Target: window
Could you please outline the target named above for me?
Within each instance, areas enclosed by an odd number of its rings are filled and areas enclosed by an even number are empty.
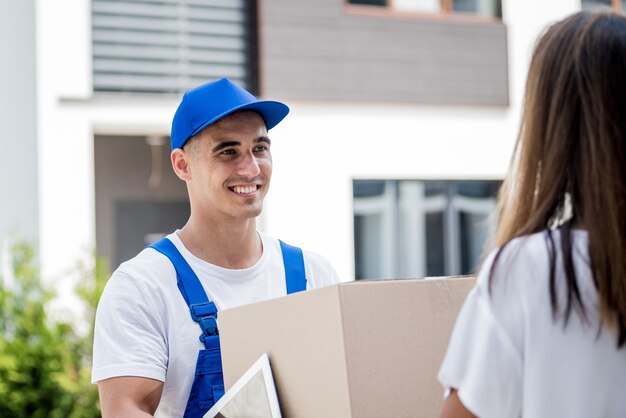
[[[449,14],[470,14],[485,17],[501,17],[501,0],[348,0],[349,4],[361,5],[378,6],[385,9],[404,12],[432,13]]]
[[[353,0],[349,3],[358,4],[369,5],[382,6],[386,6],[388,0]]]
[[[500,181],[416,181],[394,180],[354,180],[353,185],[355,264],[355,279],[417,277],[468,274],[472,273],[480,260],[485,242],[495,225],[491,215],[495,208],[495,196],[500,185]]]
[[[93,76],[94,91],[157,93],[179,93],[191,87],[225,76],[256,93],[257,88],[257,41],[256,2],[245,0],[92,0]]]
[[[582,0],[581,5],[582,10],[596,10],[606,8],[614,8],[622,11],[623,7],[622,0]]]

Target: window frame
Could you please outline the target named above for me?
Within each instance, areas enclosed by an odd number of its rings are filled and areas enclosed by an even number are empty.
[[[443,275],[451,276],[463,274],[463,250],[461,239],[460,214],[481,215],[486,217],[485,231],[487,239],[493,234],[496,220],[492,217],[497,203],[496,196],[482,198],[465,196],[457,192],[459,184],[469,181],[490,182],[502,180],[490,179],[449,179],[445,180],[427,179],[379,179],[385,184],[382,194],[352,198],[353,210],[353,218],[373,215],[381,217],[377,236],[381,243],[378,253],[378,272],[373,276],[358,277],[357,253],[359,253],[355,229],[353,245],[355,268],[355,279],[376,277],[385,278],[425,277],[431,274],[428,269],[428,243],[426,237],[426,215],[433,213],[441,213],[443,217]],[[427,183],[439,183],[443,186],[442,193],[430,196],[423,194]],[[370,180],[353,178],[353,186],[355,181]]]

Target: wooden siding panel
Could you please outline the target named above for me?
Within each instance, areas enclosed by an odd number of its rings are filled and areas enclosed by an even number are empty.
[[[261,43],[261,85],[264,96],[307,100],[397,102],[485,105],[508,105],[508,77],[506,27],[500,22],[464,22],[434,18],[401,17],[388,15],[372,16],[347,13],[343,0],[259,0]]]

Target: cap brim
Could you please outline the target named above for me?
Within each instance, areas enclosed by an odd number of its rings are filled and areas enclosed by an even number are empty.
[[[208,126],[229,115],[238,111],[249,110],[257,112],[263,119],[268,131],[274,127],[286,117],[290,110],[288,106],[280,102],[274,101],[262,100],[237,106],[217,115],[210,119],[193,131],[190,137],[198,133]]]

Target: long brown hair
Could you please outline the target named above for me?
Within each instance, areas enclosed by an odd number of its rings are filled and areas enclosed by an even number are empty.
[[[599,297],[599,303],[603,320],[617,331],[618,347],[626,344],[626,16],[610,12],[580,12],[554,24],[540,37],[532,58],[527,81],[523,116],[512,164],[499,196],[499,219],[494,246],[502,248],[513,238],[545,230],[568,218],[561,226],[562,248],[567,287],[565,324],[573,308],[586,313],[579,293],[572,261],[571,230],[578,225],[588,231],[591,269]],[[553,313],[557,313],[554,270],[554,245],[548,245],[551,255],[550,289]]]

